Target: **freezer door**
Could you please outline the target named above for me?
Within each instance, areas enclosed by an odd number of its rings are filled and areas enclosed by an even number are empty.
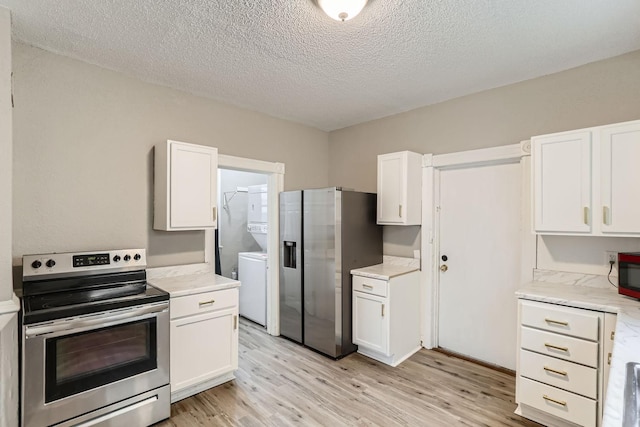
[[[303,343],[302,294],[302,271],[303,267],[302,260],[302,191],[280,192],[280,292],[279,297],[280,305],[280,331],[281,335],[299,343]]]
[[[340,260],[339,248],[336,244],[336,212],[339,212],[340,192],[333,188],[326,189],[305,190],[303,197],[304,268],[303,275],[304,315],[304,344],[309,347],[332,357],[339,357],[342,329],[340,319],[342,301],[341,278],[336,272],[336,259]]]

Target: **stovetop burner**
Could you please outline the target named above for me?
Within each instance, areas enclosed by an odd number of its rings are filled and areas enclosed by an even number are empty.
[[[66,254],[54,254],[27,256],[23,257],[23,290],[22,307],[24,325],[84,315],[162,301],[169,300],[169,294],[146,283],[144,250],[124,250],[98,253]],[[127,264],[117,264],[121,261]]]

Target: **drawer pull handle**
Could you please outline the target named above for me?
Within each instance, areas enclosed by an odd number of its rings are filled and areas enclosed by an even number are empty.
[[[564,347],[553,345],[554,344],[545,343],[544,345],[545,347],[554,349],[566,352],[570,351],[568,347]]]
[[[210,305],[215,303],[215,299],[214,301],[213,299],[208,301],[199,302],[199,306],[201,307],[206,305]]]
[[[545,366],[542,368],[546,371],[554,373],[559,375],[566,376],[567,376],[567,372],[558,370]]]
[[[546,395],[543,395],[543,399],[557,404],[563,406],[567,406],[567,403],[564,401],[557,400],[550,397]]]
[[[384,317],[384,310],[385,306],[383,303],[381,306],[381,317]]]
[[[364,284],[363,285],[362,284],[363,288],[370,290],[373,290],[373,286]]]
[[[545,322],[555,324],[564,326],[568,326],[569,324],[568,322],[564,321],[560,321],[552,319],[546,318],[545,317]]]

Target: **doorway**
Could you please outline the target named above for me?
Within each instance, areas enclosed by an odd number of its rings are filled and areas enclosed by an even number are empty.
[[[268,211],[267,198],[268,188],[266,174],[218,168],[218,206],[220,206],[218,220],[218,248],[216,259],[216,273],[228,278],[241,280],[242,285],[239,290],[239,315],[266,328],[266,297],[268,250],[267,246],[268,236]]]
[[[531,231],[525,225],[525,212],[529,195],[525,177],[528,163],[523,160],[524,153],[519,144],[510,146],[433,156],[430,167],[424,169],[424,182],[427,186],[424,205],[423,248],[427,257],[425,261],[426,295],[425,341],[427,347],[438,347],[477,360],[515,370],[517,310],[515,292],[522,284],[521,268],[527,268],[523,259],[529,253],[526,247],[532,240],[522,237]]]
[[[255,276],[257,264],[251,255],[261,252],[267,256],[262,259],[266,265],[266,329],[270,335],[279,335],[279,287],[278,268],[280,256],[278,245],[279,208],[278,195],[283,191],[284,175],[284,164],[276,163],[219,154],[218,165],[221,174],[219,181],[219,247],[220,272],[227,277],[233,276],[234,268],[239,280],[243,280],[240,270],[241,254],[250,254],[243,259],[248,262],[247,273]],[[266,209],[266,216],[255,216],[257,207],[256,196],[261,200],[260,207]],[[258,223],[252,235],[247,229],[252,222],[263,222],[263,230]],[[249,199],[250,195],[254,197],[253,215]],[[243,299],[241,294],[240,308],[241,316],[243,312],[242,304]]]

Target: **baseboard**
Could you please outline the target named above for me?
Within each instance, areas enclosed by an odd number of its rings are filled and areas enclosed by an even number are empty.
[[[171,392],[171,403],[174,403],[178,401],[199,393],[207,390],[211,388],[232,380],[236,378],[233,372],[228,373],[192,386],[190,386],[180,390]]]

